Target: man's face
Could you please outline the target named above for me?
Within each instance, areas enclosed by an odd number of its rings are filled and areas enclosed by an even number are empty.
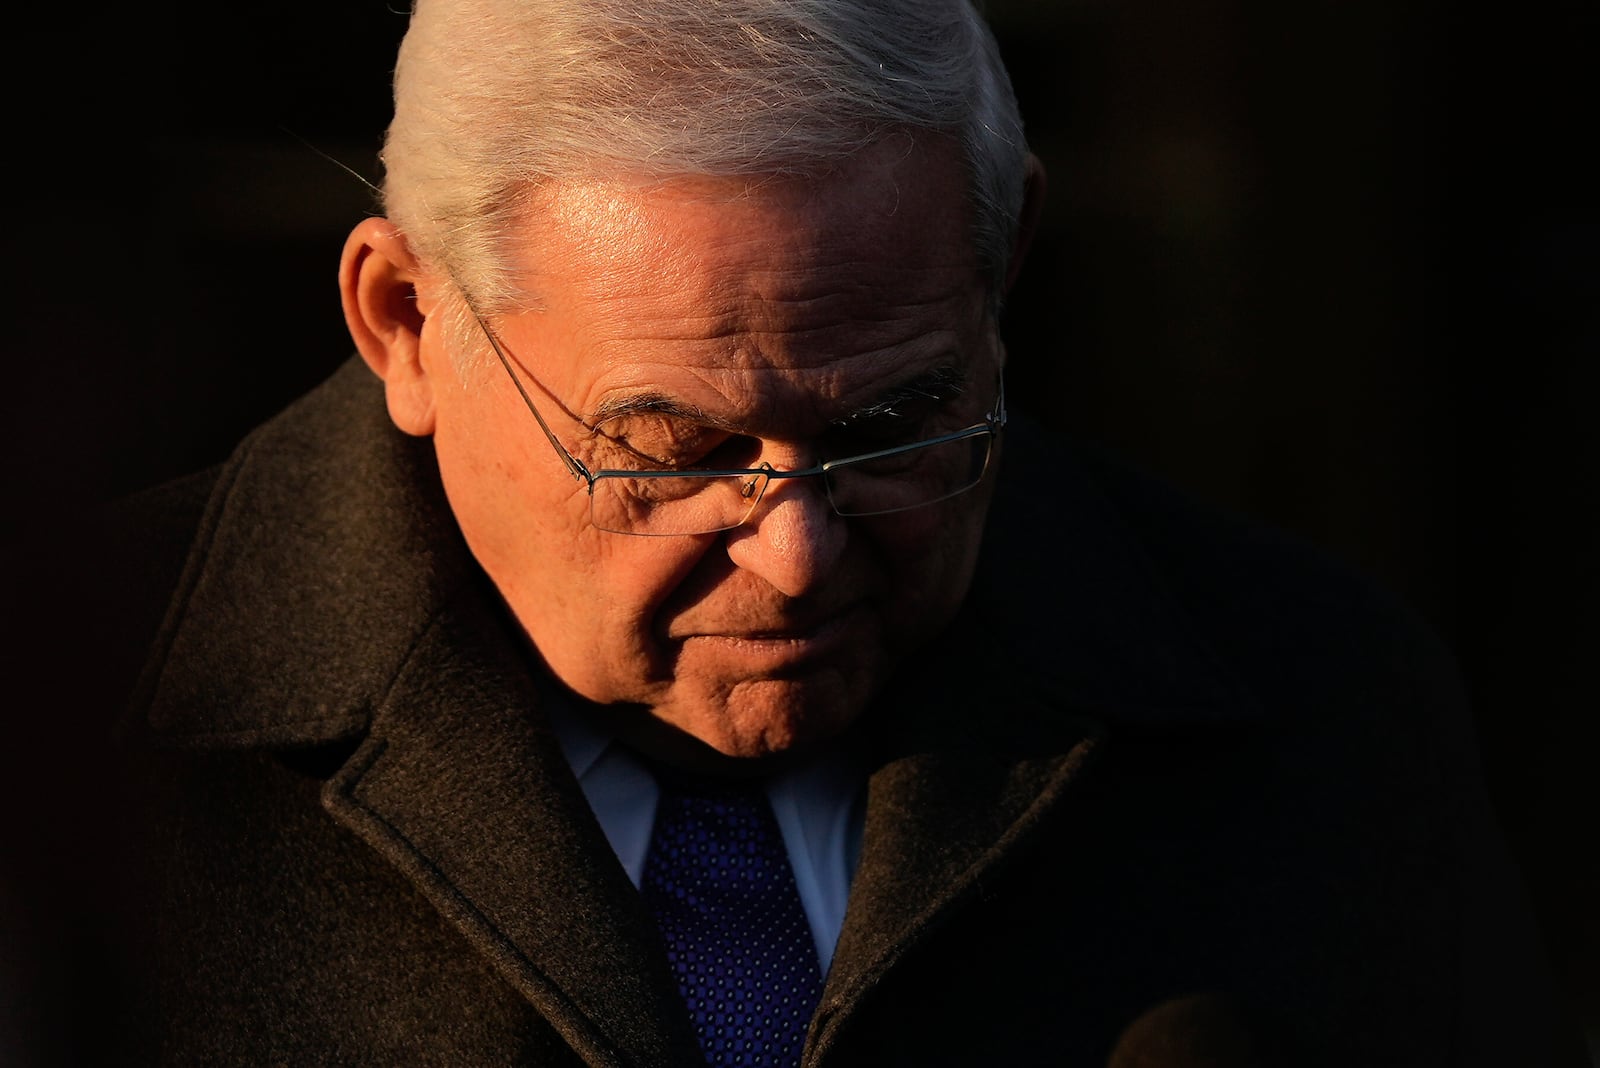
[[[683,466],[795,468],[943,433],[979,422],[994,404],[1002,354],[973,252],[963,168],[953,147],[894,140],[871,150],[832,178],[810,183],[686,179],[653,184],[562,184],[541,188],[532,205],[519,267],[536,307],[492,324],[508,354],[538,381],[523,381],[558,440],[589,468],[618,467],[629,453]],[[665,723],[730,756],[753,757],[793,750],[836,734],[860,715],[899,661],[949,621],[969,585],[992,480],[944,503],[887,516],[847,519],[835,515],[817,478],[774,481],[745,525],[712,535],[638,538],[593,528],[586,485],[567,472],[497,361],[487,356],[458,373],[431,318],[421,356],[434,385],[435,442],[449,500],[470,547],[555,675],[580,696]]]

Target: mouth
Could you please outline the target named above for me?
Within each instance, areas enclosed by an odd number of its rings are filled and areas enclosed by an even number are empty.
[[[808,667],[832,658],[850,647],[853,640],[860,640],[865,622],[860,611],[850,609],[814,621],[772,628],[735,629],[723,632],[709,631],[689,633],[672,638],[684,649],[715,654],[724,660],[736,662],[757,674],[766,674]]]

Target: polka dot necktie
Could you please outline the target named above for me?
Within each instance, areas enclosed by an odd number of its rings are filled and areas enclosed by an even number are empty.
[[[709,1065],[773,1068],[798,1065],[807,1029],[823,985],[816,952],[781,835],[760,783],[686,780],[670,772],[657,772],[662,790],[641,884],[644,899],[656,917],[693,1028]]]

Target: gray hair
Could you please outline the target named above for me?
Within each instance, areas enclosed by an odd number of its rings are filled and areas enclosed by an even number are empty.
[[[969,170],[976,257],[997,300],[1021,213],[1027,151],[1014,94],[991,33],[970,0],[416,0],[394,72],[395,113],[383,147],[385,215],[406,235],[417,255],[464,286],[485,315],[511,310],[521,298],[502,250],[522,218],[523,193],[542,181],[617,174],[631,177],[821,175],[892,129],[935,130],[960,142]]]

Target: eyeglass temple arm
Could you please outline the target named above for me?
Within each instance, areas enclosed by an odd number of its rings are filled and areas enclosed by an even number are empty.
[[[537,422],[540,428],[574,478],[593,485],[593,475],[558,441],[512,367],[493,332],[469,300],[468,308],[488,341],[493,352],[506,371],[513,384]]]

